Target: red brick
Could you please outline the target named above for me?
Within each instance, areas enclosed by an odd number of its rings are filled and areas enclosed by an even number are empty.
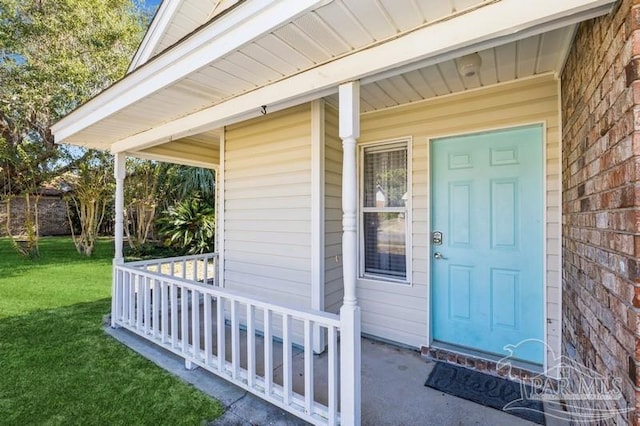
[[[634,295],[632,303],[635,308],[640,308],[640,287],[634,287]]]

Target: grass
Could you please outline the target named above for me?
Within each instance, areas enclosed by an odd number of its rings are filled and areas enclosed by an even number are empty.
[[[0,425],[88,425],[199,425],[213,420],[223,413],[221,405],[108,337],[102,330],[102,319],[110,308],[112,242],[100,240],[93,258],[84,258],[77,255],[70,238],[43,238],[40,249],[41,257],[34,260],[23,258],[13,251],[8,240],[0,238]]]

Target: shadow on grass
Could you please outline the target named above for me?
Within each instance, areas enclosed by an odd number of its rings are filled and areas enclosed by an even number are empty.
[[[51,265],[80,265],[84,264],[103,265],[111,264],[114,251],[113,240],[106,238],[97,240],[93,255],[89,257],[81,255],[77,252],[75,246],[71,237],[42,237],[39,243],[39,248],[40,256],[36,258],[29,258],[18,254],[13,247],[9,238],[0,238],[0,277],[14,276],[22,274],[35,268],[44,267]]]
[[[101,300],[0,319],[0,418],[3,424],[106,424],[117,425],[198,424],[215,419],[222,413],[222,406],[107,336],[102,329],[102,316],[109,311],[110,299]]]

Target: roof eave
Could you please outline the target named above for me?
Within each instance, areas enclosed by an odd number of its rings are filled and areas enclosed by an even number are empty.
[[[94,123],[111,115],[157,91],[172,84],[217,59],[309,11],[328,3],[333,0],[266,0],[258,2],[247,2],[207,25],[137,69],[61,119],[51,127],[57,143],[64,143],[66,139]]]

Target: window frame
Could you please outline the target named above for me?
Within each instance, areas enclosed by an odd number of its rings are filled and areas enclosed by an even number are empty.
[[[411,136],[394,139],[368,142],[359,144],[358,155],[358,207],[357,211],[358,217],[357,223],[358,247],[358,279],[393,284],[412,285],[412,147],[413,141]],[[364,201],[365,183],[364,179],[365,163],[365,156],[367,152],[381,152],[392,151],[399,148],[406,149],[407,157],[407,199],[404,207],[386,207],[382,211],[387,212],[405,213],[405,252],[406,272],[405,277],[400,278],[389,275],[365,272],[365,243],[364,220],[365,213],[381,211],[379,207],[364,207]]]

